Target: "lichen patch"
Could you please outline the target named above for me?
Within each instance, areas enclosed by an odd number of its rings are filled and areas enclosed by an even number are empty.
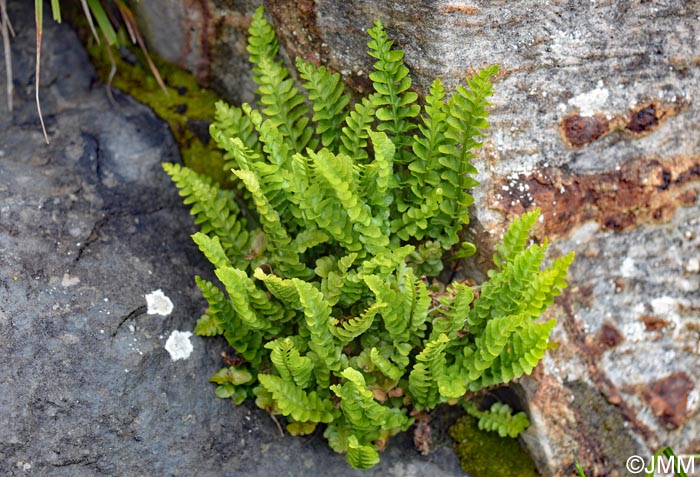
[[[584,117],[592,116],[603,108],[610,94],[608,89],[602,87],[602,83],[599,83],[598,87],[588,92],[580,94],[572,98],[568,102],[569,104],[579,109],[580,115]]]
[[[64,274],[61,281],[61,286],[66,288],[74,286],[80,283],[80,278],[77,276],[72,276],[68,273],[64,273]]]
[[[161,289],[158,289],[145,296],[147,304],[147,314],[151,315],[156,314],[164,316],[168,316],[173,310],[174,306],[170,298],[165,295]]]
[[[165,349],[169,352],[170,356],[173,361],[188,359],[193,350],[193,346],[190,340],[192,336],[192,332],[182,332],[175,329],[168,338],[165,345]]]

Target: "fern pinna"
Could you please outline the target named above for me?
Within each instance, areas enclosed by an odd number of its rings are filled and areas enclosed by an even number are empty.
[[[392,435],[411,427],[409,408],[426,411],[444,402],[457,402],[471,392],[510,381],[531,372],[545,352],[554,320],[537,320],[565,286],[566,271],[574,255],[557,258],[548,269],[541,270],[547,244],[527,246],[529,232],[540,212],[534,211],[513,222],[494,257],[495,268],[477,292],[463,283],[453,283],[441,295],[429,290],[426,277],[438,276],[445,256],[468,256],[475,246],[459,240],[472,198],[465,190],[476,185],[471,159],[487,126],[487,108],[495,66],[481,70],[449,96],[436,79],[423,105],[413,91],[401,50],[394,49],[379,20],[369,32],[375,94],[352,103],[338,74],[299,59],[296,64],[307,96],[300,93],[292,77],[277,57],[278,42],[260,7],[250,27],[248,44],[261,110],[218,104],[211,135],[226,152],[227,167],[244,193],[234,193],[180,165],[164,164],[202,229],[192,237],[215,268],[218,285],[195,277],[210,307],[196,324],[195,333],[206,336],[223,335],[240,359],[238,365],[226,367],[213,376],[217,396],[241,402],[250,397],[269,412],[285,416],[290,434],[307,434],[323,423],[329,444],[354,467],[369,468],[379,461],[378,451]],[[523,429],[523,418],[510,418],[510,410],[502,407],[491,413],[473,408],[489,428],[511,433]]]

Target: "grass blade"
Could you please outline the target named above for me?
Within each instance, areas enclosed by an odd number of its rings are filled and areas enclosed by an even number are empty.
[[[579,463],[578,460],[575,460],[575,465],[580,477],[586,477],[586,476],[583,469]]]
[[[41,49],[43,14],[43,4],[42,0],[35,0],[35,11],[36,33],[36,40],[37,44],[36,49],[35,80],[35,99],[38,113],[46,143],[49,144],[49,141],[44,122],[41,110],[39,96],[40,72]]]
[[[91,31],[99,46],[101,43],[100,38],[96,31],[92,15],[88,6],[85,0],[81,0],[81,4],[83,9],[84,14],[88,22]]]
[[[109,45],[117,45],[117,35],[105,11],[99,1],[100,0],[87,0],[89,7],[105,37]]]
[[[60,1],[61,0],[51,0],[51,6],[53,15],[53,19],[58,23],[61,23]]]
[[[2,34],[4,54],[6,68],[7,99],[8,111],[12,113],[13,107],[13,83],[12,79],[13,75],[9,33],[11,32],[11,28],[9,24],[9,20],[7,12],[6,0],[0,0],[0,13],[2,22],[0,28]]]
[[[108,79],[105,86],[106,88],[106,93],[111,104],[115,107],[116,102],[113,96],[112,89],[112,82],[117,70],[116,63],[112,51],[112,47],[109,45],[105,45],[104,47],[109,59],[111,65],[109,74]]]
[[[135,18],[130,10],[124,3],[119,0],[114,0],[131,35],[131,32],[136,37],[136,41],[143,52],[150,69],[154,77],[166,96],[170,95],[161,77],[157,68],[153,62],[149,54],[142,36],[141,35],[136,22]]]

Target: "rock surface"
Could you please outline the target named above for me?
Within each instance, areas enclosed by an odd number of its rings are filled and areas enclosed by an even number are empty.
[[[4,99],[0,103],[0,356],[0,475],[5,476],[261,476],[291,476],[366,475],[347,468],[342,456],[333,453],[319,435],[303,438],[281,437],[269,415],[249,404],[239,407],[215,397],[208,379],[220,366],[223,343],[174,333],[191,331],[204,304],[192,281],[195,273],[206,274],[208,269],[187,235],[194,231],[191,218],[159,164],[180,159],[169,130],[150,110],[115,92],[117,105],[111,106],[73,32],[45,18],[41,98],[52,145],[44,144],[33,100],[34,34],[32,2],[12,2],[9,12],[18,35],[12,46],[15,74],[15,111],[9,114]],[[375,473],[390,476],[428,475],[441,477],[463,475],[448,445],[427,459],[416,454],[408,435],[393,441]],[[174,345],[165,348],[170,336]]]
[[[358,90],[367,90],[370,60],[366,55],[367,29],[378,17],[405,53],[418,91],[424,92],[435,75],[452,87],[477,68],[494,63],[501,65],[493,100],[492,131],[477,164],[482,185],[476,190],[475,226],[487,261],[489,248],[509,218],[538,206],[544,211],[539,235],[556,238],[558,251],[577,250],[571,287],[551,312],[560,320],[555,337],[563,346],[551,353],[534,378],[523,381],[523,394],[535,422],[526,439],[546,475],[572,475],[574,457],[578,457],[590,475],[625,475],[624,462],[634,451],[648,456],[661,445],[671,444],[677,452],[700,453],[700,378],[695,371],[700,368],[700,242],[700,136],[698,132],[700,85],[700,3],[677,0],[644,2],[533,0],[515,1],[395,0],[299,1],[265,0],[265,4],[287,55],[318,61],[343,74],[346,83]],[[142,3],[141,20],[156,47],[166,43],[170,29],[189,31],[188,40],[168,49],[169,58],[193,66],[234,101],[252,101],[253,87],[245,63],[244,33],[256,2],[243,2],[232,8],[220,0],[203,0],[165,28],[145,10],[146,2],[153,13],[167,5],[192,5],[188,0],[152,0]]]

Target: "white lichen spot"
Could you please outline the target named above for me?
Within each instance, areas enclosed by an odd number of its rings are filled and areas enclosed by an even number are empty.
[[[620,272],[623,277],[634,277],[636,268],[634,260],[630,257],[626,257],[623,262],[620,268]]]
[[[687,272],[691,273],[695,273],[700,272],[700,259],[696,258],[692,258],[688,260],[688,261],[685,268]]]
[[[675,312],[677,308],[678,304],[677,300],[669,296],[662,296],[662,297],[651,300],[651,306],[655,314],[666,317],[670,314]]]
[[[145,296],[147,303],[147,314],[151,315],[156,314],[167,316],[172,312],[174,306],[171,300],[163,293],[161,289],[159,289]]]
[[[80,278],[76,276],[72,276],[65,272],[62,278],[61,285],[64,287],[71,287],[76,285],[80,282]]]
[[[165,348],[169,353],[172,360],[175,361],[182,359],[188,359],[193,350],[193,346],[190,340],[192,333],[190,332],[181,332],[175,329],[170,335],[166,341]]]
[[[609,96],[609,90],[601,87],[603,85],[599,83],[598,87],[588,92],[577,95],[569,100],[569,104],[579,109],[579,114],[582,116],[592,116],[602,110]]]

